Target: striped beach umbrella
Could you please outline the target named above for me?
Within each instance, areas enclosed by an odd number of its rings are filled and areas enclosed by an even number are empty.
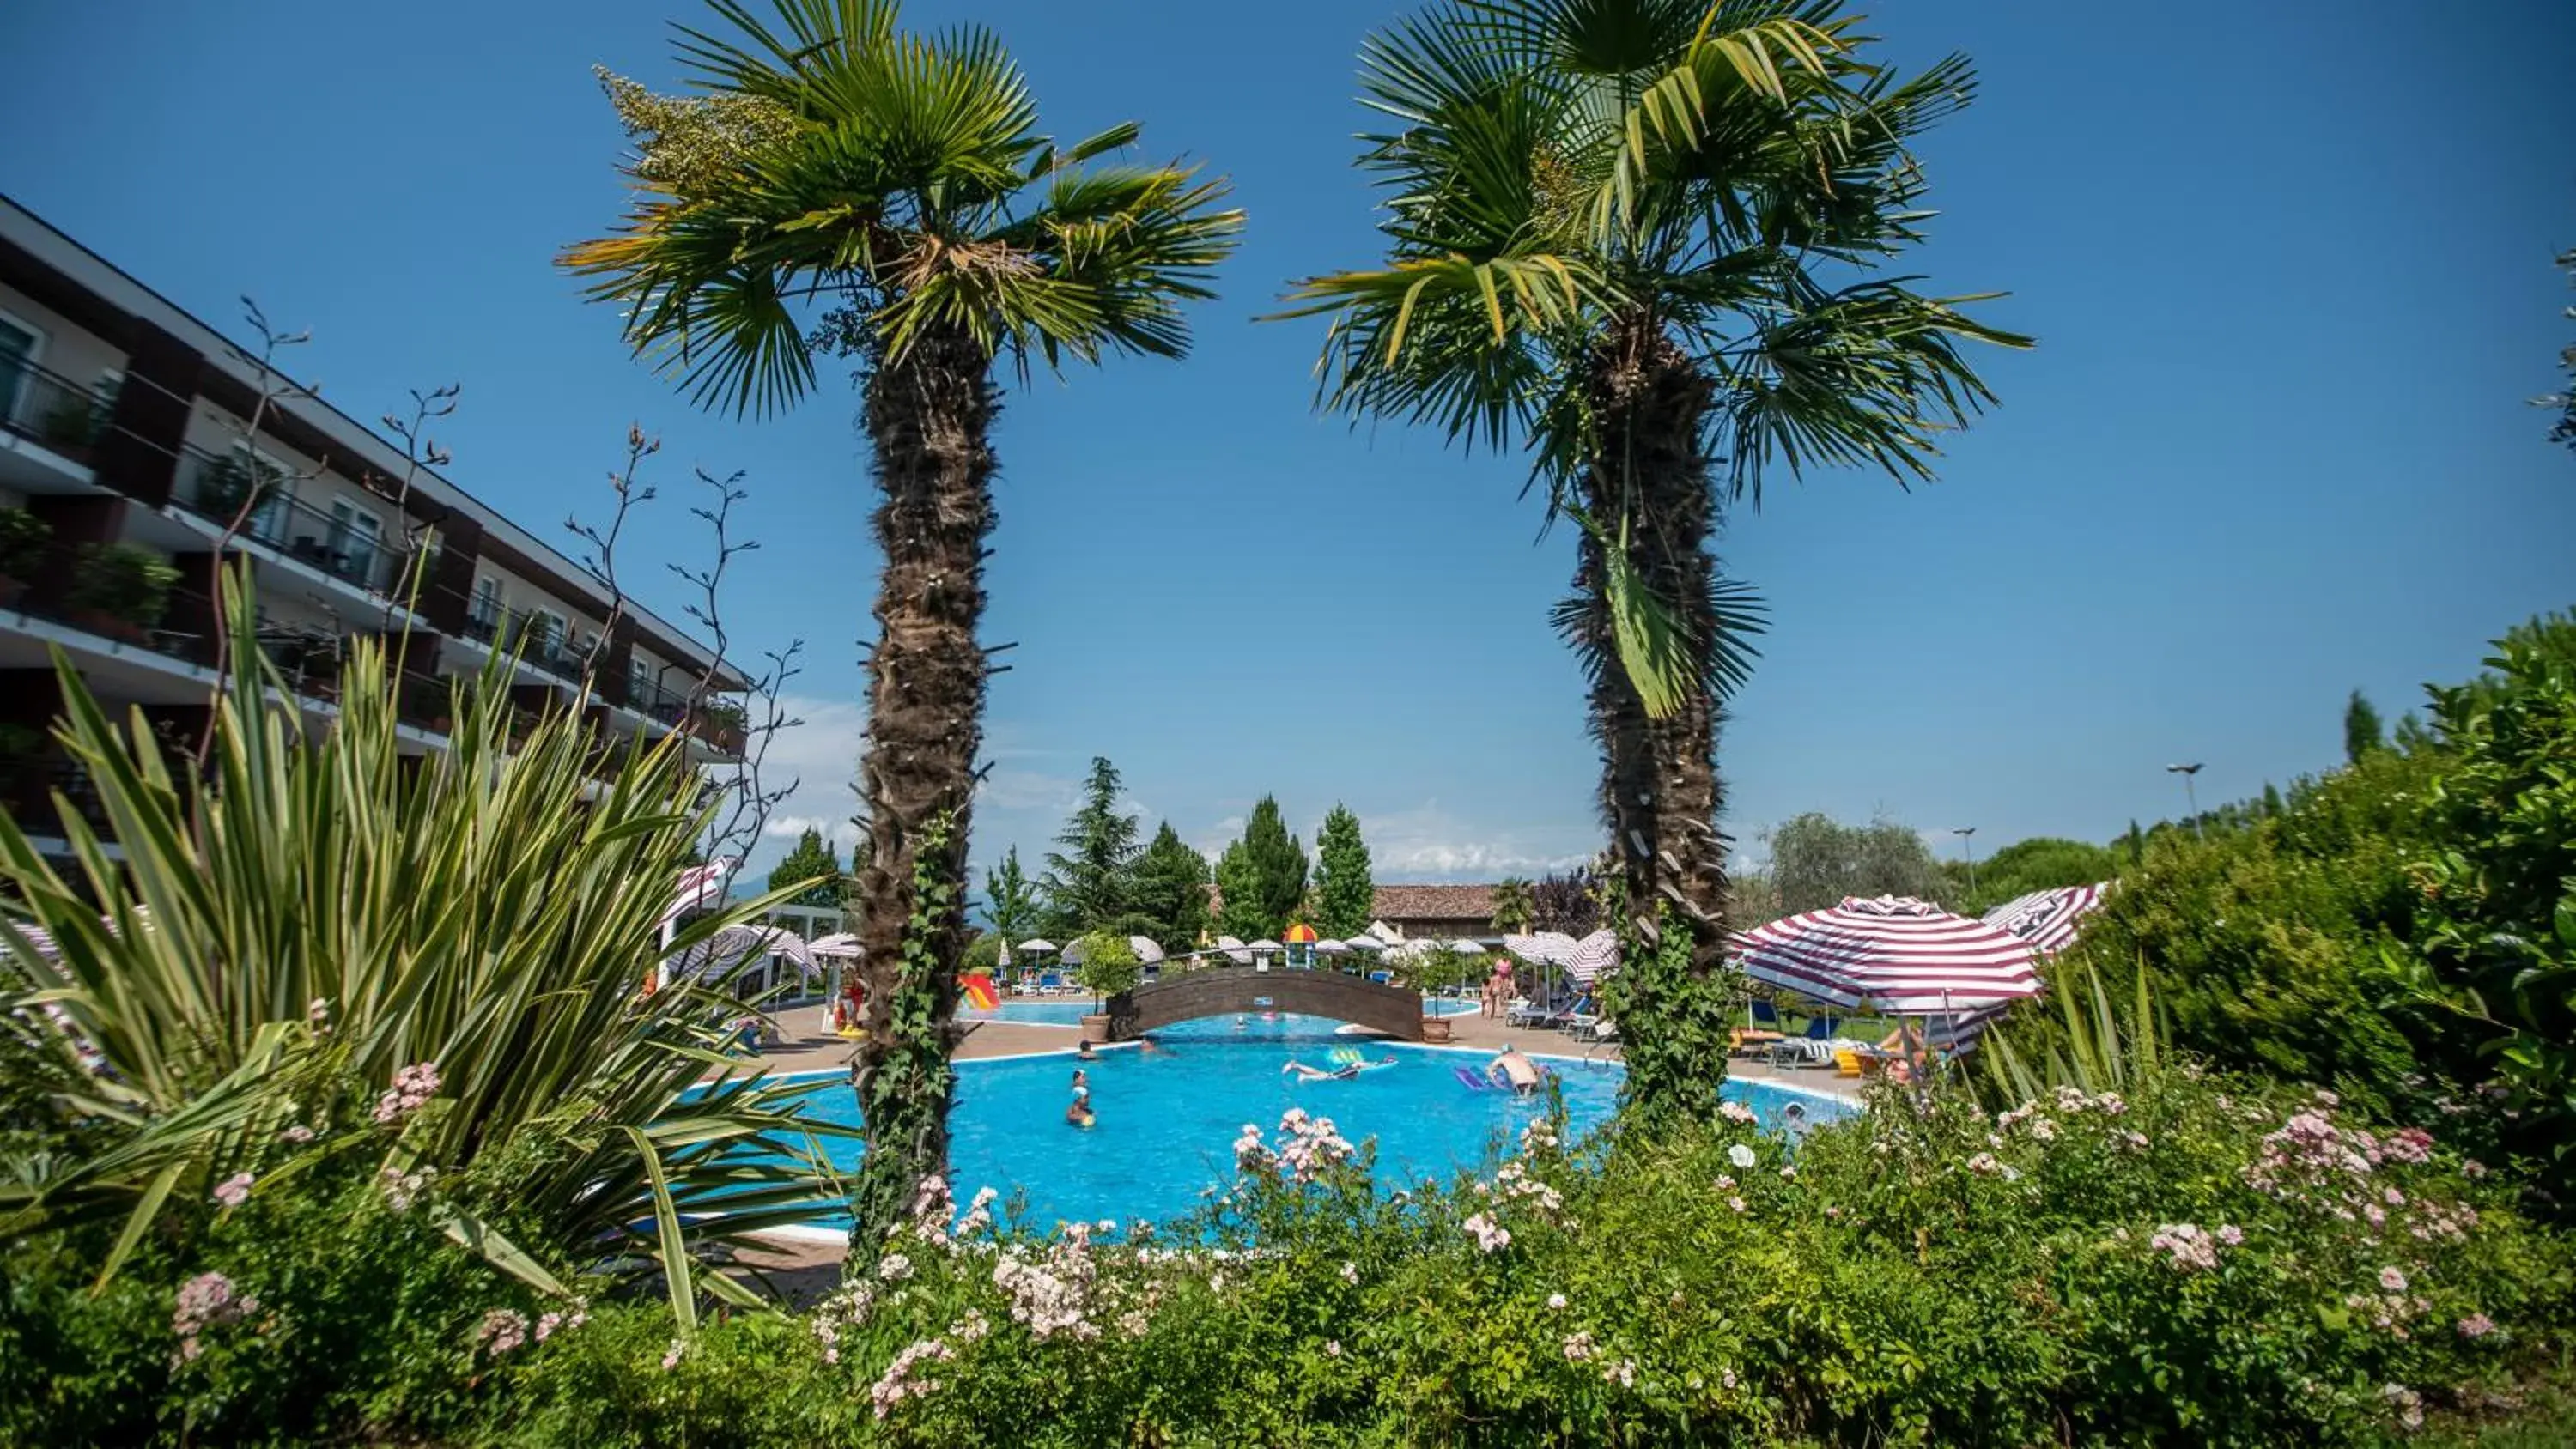
[[[2075,939],[2083,917],[2099,907],[2112,884],[2108,882],[2035,891],[1998,906],[1983,915],[1984,922],[2023,938],[2044,956],[2061,951]]]
[[[727,879],[742,863],[734,857],[719,857],[701,865],[688,867],[679,872],[674,897],[661,914],[660,923],[665,924],[690,911],[716,907],[724,902]]]
[[[1564,932],[1542,931],[1529,934],[1506,934],[1503,939],[1504,950],[1522,960],[1536,965],[1569,966],[1580,947],[1580,943]]]
[[[1588,986],[1602,974],[1616,969],[1619,963],[1619,948],[1616,932],[1603,927],[1579,941],[1565,964],[1568,976],[1578,984]]]
[[[1282,941],[1288,945],[1312,945],[1319,939],[1318,934],[1313,927],[1301,922],[1290,925],[1283,934]]]
[[[1788,917],[1735,936],[1740,963],[1753,980],[1847,1009],[1867,1005],[1886,1013],[1948,1015],[2038,993],[2034,945],[2007,931],[1910,897],[1853,898],[1833,907]]]

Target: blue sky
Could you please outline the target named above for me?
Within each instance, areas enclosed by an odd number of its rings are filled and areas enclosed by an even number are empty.
[[[2167,761],[2201,759],[2206,803],[2334,763],[2342,698],[2358,685],[2393,710],[2474,668],[2483,640],[2530,613],[2576,601],[2576,461],[2541,438],[2568,293],[2550,258],[2576,243],[2576,96],[2562,84],[2576,13],[2551,2],[2072,5],[2025,0],[1916,0],[1879,17],[1892,57],[1917,64],[1955,47],[1979,61],[1982,99],[1922,148],[1941,216],[1919,266],[1942,291],[2010,291],[1987,315],[2042,346],[1981,359],[2003,405],[1950,449],[1939,485],[1906,495],[1880,476],[1816,475],[1735,521],[1725,558],[1767,593],[1777,621],[1723,740],[1732,829],[1755,855],[1761,828],[1806,809],[1907,820],[1952,852],[1951,826],[1977,825],[1981,852],[2031,833],[2101,838],[2181,806]],[[1138,808],[1213,848],[1271,791],[1304,835],[1336,799],[1362,815],[1385,879],[1488,878],[1590,853],[1594,767],[1575,669],[1545,625],[1571,566],[1565,537],[1539,538],[1517,458],[1456,455],[1429,435],[1318,418],[1310,408],[1317,325],[1257,323],[1289,278],[1371,259],[1371,195],[1350,164],[1356,47],[1399,7],[1331,0],[1278,9],[982,0],[911,6],[914,24],[969,18],[997,26],[1026,66],[1049,128],[1074,136],[1134,117],[1150,155],[1186,154],[1231,177],[1250,226],[1186,364],[1128,361],[1013,392],[1004,418],[990,639],[1020,644],[993,690],[977,859],[1042,849],[1092,754],[1119,762]],[[628,559],[695,558],[686,469],[746,470],[759,553],[730,610],[738,638],[807,641],[798,730],[777,755],[804,782],[787,815],[840,823],[861,724],[856,649],[875,575],[852,393],[835,385],[785,418],[753,424],[700,414],[624,354],[614,326],[549,260],[617,215],[619,132],[588,67],[669,80],[665,24],[694,6],[462,0],[432,9],[274,0],[135,9],[35,0],[0,8],[0,51],[20,58],[0,103],[0,188],[200,315],[229,327],[241,293],[315,336],[298,363],[346,411],[374,417],[416,386],[462,382],[451,477],[536,530],[597,511],[629,420],[663,436],[662,499],[643,519]],[[674,612],[680,586],[656,578],[644,598]]]

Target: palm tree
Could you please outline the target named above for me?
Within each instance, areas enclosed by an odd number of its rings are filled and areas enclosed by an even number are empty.
[[[603,79],[638,149],[627,166],[635,202],[616,235],[570,247],[562,260],[623,311],[626,337],[711,408],[771,414],[814,388],[817,351],[856,357],[879,502],[872,524],[882,555],[861,788],[868,826],[853,896],[876,1012],[861,1058],[861,1097],[895,1048],[888,1012],[915,897],[916,842],[942,840],[930,874],[951,883],[914,959],[930,961],[935,1010],[900,1030],[935,1034],[940,1060],[953,1042],[956,975],[965,944],[963,881],[988,661],[975,636],[984,607],[983,542],[993,526],[995,363],[1006,355],[1024,378],[1033,353],[1051,367],[1119,352],[1178,357],[1188,344],[1180,304],[1204,297],[1242,217],[1219,206],[1226,188],[1183,167],[1089,164],[1138,138],[1130,123],[1061,149],[1041,132],[1020,71],[989,32],[963,26],[929,36],[900,31],[892,0],[778,0],[765,20],[741,0],[710,0],[720,26],[677,29],[676,55],[698,95],[664,98],[613,75]],[[940,1169],[947,1148],[944,1109],[934,1128],[907,1135],[900,1155],[914,1179]],[[946,1091],[942,1070],[921,1091]]]
[[[1955,310],[1966,298],[1928,298],[1870,269],[1917,239],[1921,180],[1907,142],[1971,97],[1971,68],[1956,56],[1904,81],[1859,56],[1867,41],[1829,0],[1447,0],[1372,37],[1364,53],[1364,100],[1394,127],[1364,138],[1362,162],[1386,188],[1386,265],[1307,280],[1290,315],[1332,314],[1323,397],[1334,408],[1434,424],[1465,445],[1526,444],[1549,514],[1579,526],[1575,591],[1556,618],[1590,675],[1591,724],[1604,758],[1599,800],[1634,929],[1653,940],[1660,905],[1691,923],[1694,970],[1715,969],[1722,939],[1726,846],[1714,754],[1720,702],[1748,668],[1760,605],[1720,573],[1712,549],[1728,500],[1754,500],[1772,466],[1875,464],[1903,483],[1928,476],[1935,439],[1988,399],[1957,347],[1960,338],[2022,343]]]

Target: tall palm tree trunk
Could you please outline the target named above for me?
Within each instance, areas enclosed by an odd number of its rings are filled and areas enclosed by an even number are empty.
[[[878,357],[865,386],[864,417],[883,501],[872,519],[884,562],[874,613],[880,635],[867,660],[871,711],[859,773],[868,835],[856,877],[858,929],[869,996],[856,1077],[868,1154],[854,1198],[853,1252],[871,1258],[922,1179],[945,1171],[959,967],[964,949],[965,862],[988,668],[976,632],[987,601],[982,579],[983,542],[996,522],[990,483],[997,467],[988,437],[1000,405],[985,352],[970,338],[956,332],[924,332],[897,358]],[[954,884],[932,901],[911,952],[918,870],[927,880]],[[916,859],[925,846],[943,858]]]
[[[1591,690],[1592,726],[1603,756],[1600,806],[1613,838],[1612,859],[1633,925],[1647,940],[1655,939],[1658,907],[1668,904],[1693,935],[1692,966],[1700,974],[1720,969],[1727,841],[1716,825],[1721,799],[1714,755],[1719,712],[1708,688],[1691,688],[1677,713],[1654,719],[1618,662],[1606,589],[1608,543],[1588,530],[1582,538],[1576,584],[1586,603],[1587,646],[1599,664]],[[1626,523],[1630,556],[1652,592],[1676,610],[1694,678],[1704,679],[1716,623],[1713,612],[1715,501],[1699,439],[1714,391],[1707,377],[1649,315],[1632,318],[1594,350],[1587,385],[1599,448],[1584,481],[1584,507],[1613,541]]]

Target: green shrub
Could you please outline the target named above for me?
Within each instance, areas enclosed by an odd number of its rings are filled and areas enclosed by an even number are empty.
[[[157,625],[166,609],[169,590],[181,579],[180,571],[162,555],[138,545],[117,543],[85,545],[67,599],[76,607],[97,610],[141,629]]]
[[[1108,1242],[1082,1224],[1045,1236],[988,1231],[982,1202],[952,1234],[944,1184],[871,1276],[828,1299],[797,1326],[748,1320],[713,1325],[666,1370],[669,1334],[639,1318],[531,1355],[487,1408],[497,1442],[526,1444],[887,1442],[920,1445],[1270,1444],[2381,1443],[2410,1417],[2552,1354],[2572,1290],[2568,1246],[2516,1219],[2503,1189],[2425,1135],[2371,1133],[2325,1101],[2168,1070],[2123,1096],[2066,1091],[1997,1117],[1952,1093],[1925,1103],[1883,1094],[1867,1116],[1788,1140],[1731,1119],[1566,1151],[1544,1119],[1499,1166],[1451,1185],[1378,1191],[1367,1155],[1302,1113],[1238,1146],[1245,1169],[1225,1199],[1177,1230]]]
[[[0,577],[24,581],[31,577],[53,535],[53,528],[44,518],[24,508],[0,508]]]
[[[2457,1092],[2443,1080],[2467,1066],[2432,1011],[2390,1009],[2392,994],[2379,977],[2382,949],[2412,943],[2417,892],[2408,868],[2428,833],[2423,809],[2448,760],[2438,749],[2372,751],[2356,766],[2293,787],[2281,813],[2199,838],[2184,832],[2160,832],[2086,925],[2069,957],[2111,982],[2126,982],[2144,963],[2172,1027],[2174,1044],[2220,1065],[2331,1086],[2368,1110],[2415,1122],[2433,1120],[2436,1099]],[[2015,1013],[2017,1022],[2050,1012],[2044,1004]]]
[[[2467,686],[2433,690],[2433,719],[2453,755],[2427,802],[2433,832],[2429,850],[2411,863],[2421,894],[2417,935],[2421,958],[2398,958],[2401,973],[2444,1012],[2438,1019],[2468,1038],[2508,1092],[2512,1142],[2544,1163],[2561,1201],[2576,1201],[2569,1170],[2576,1169],[2576,623],[2563,617],[2534,624],[2501,640],[2488,676]]]
[[[449,1187],[424,1180],[418,1195],[392,1196],[358,1157],[317,1144],[293,1154],[228,1210],[201,1196],[172,1208],[122,1272],[94,1293],[112,1225],[101,1223],[14,1237],[0,1251],[10,1290],[0,1305],[0,1443],[303,1442],[359,1426],[430,1427],[457,1420],[472,1399],[479,1360],[474,1333],[486,1313],[514,1313],[530,1327],[551,1308],[447,1237],[427,1200]],[[185,1306],[219,1280],[221,1304],[192,1323]]]

